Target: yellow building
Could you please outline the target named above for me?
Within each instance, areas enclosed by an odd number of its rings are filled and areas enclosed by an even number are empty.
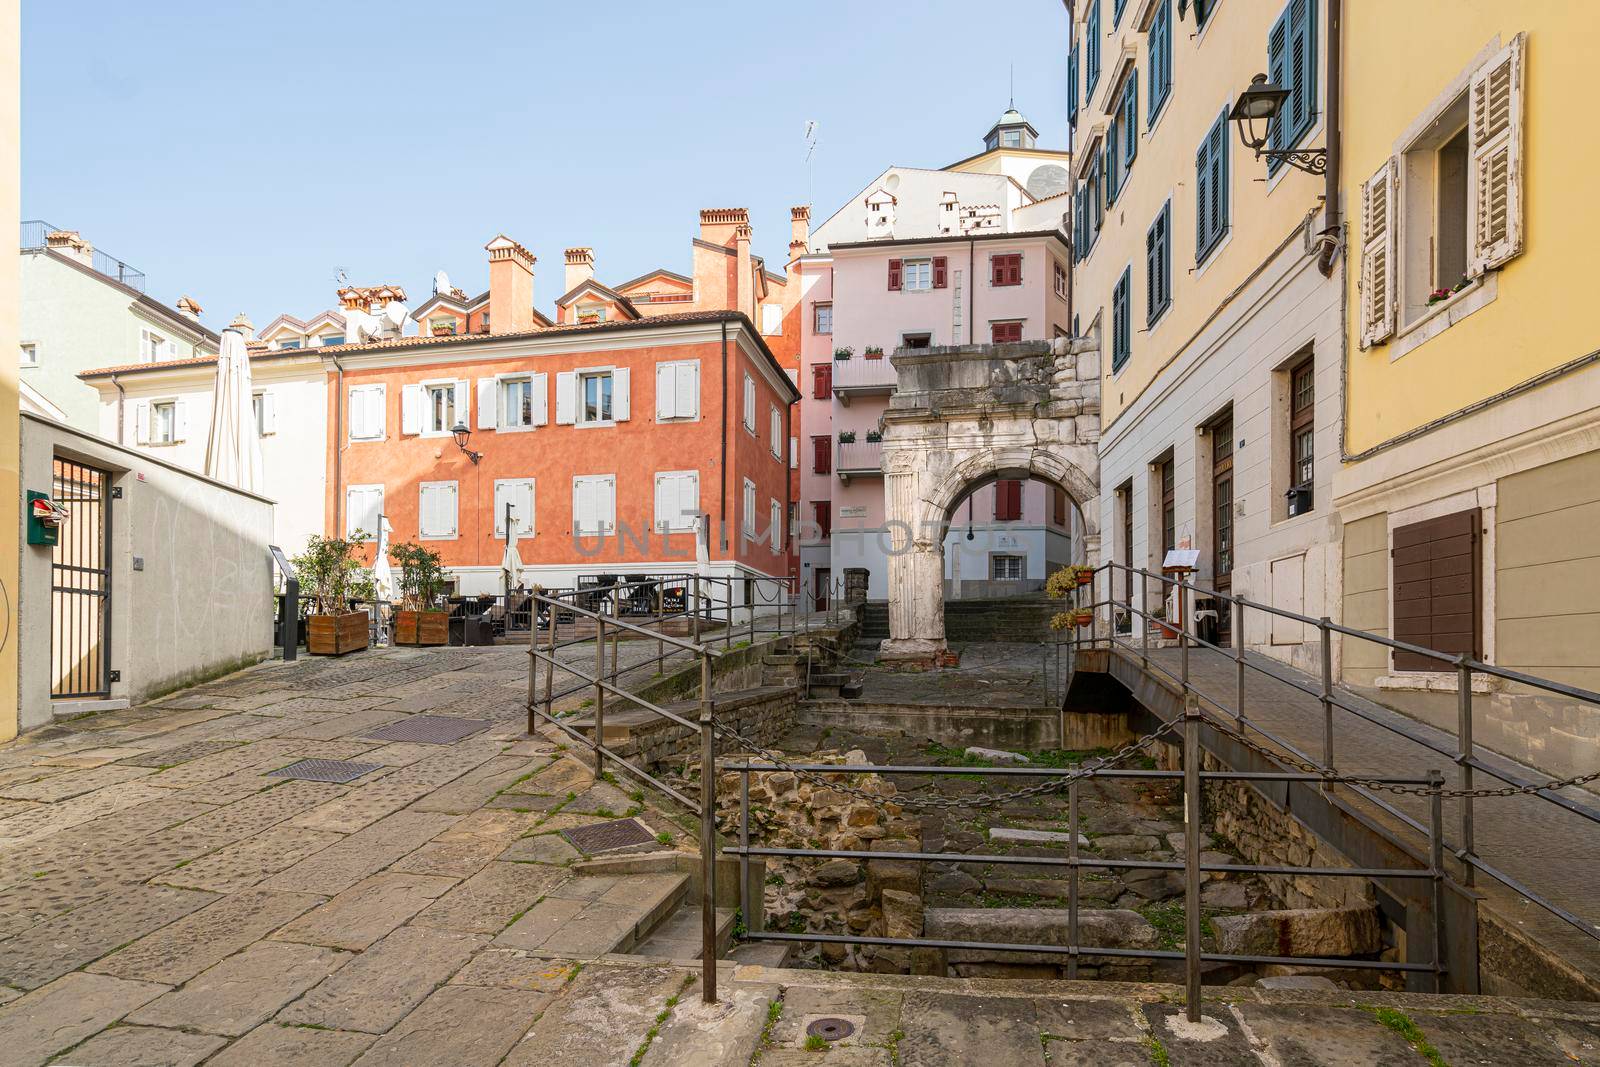
[[[1600,165],[1592,87],[1600,51],[1600,7],[1568,0],[1523,0],[1517,3],[1410,0],[1403,19],[1386,3],[1346,3],[1342,192],[1350,211],[1344,463],[1334,480],[1335,503],[1343,518],[1343,615],[1348,625],[1600,691],[1600,330],[1594,325],[1591,259],[1600,239],[1593,187]],[[1600,720],[1577,709],[1531,695],[1503,692],[1480,702],[1479,741],[1558,772],[1593,768],[1600,759]],[[1433,693],[1390,700],[1449,719],[1456,703],[1448,664],[1352,642],[1344,651],[1345,678],[1383,690]]]
[[[1283,152],[1327,147],[1330,128],[1330,0],[1072,0],[1073,30],[1069,56],[1069,111],[1074,117],[1075,333],[1099,337],[1102,382],[1101,497],[1098,512],[1102,558],[1156,570],[1170,548],[1199,549],[1199,580],[1219,590],[1316,616],[1337,614],[1339,520],[1332,506],[1331,481],[1339,459],[1344,259],[1319,234],[1338,219],[1327,214],[1328,179],[1248,148],[1229,111],[1257,74],[1267,75],[1289,94],[1265,147]],[[1319,666],[1320,646],[1314,629],[1259,613],[1246,617],[1248,647],[1309,669]],[[1224,606],[1217,619],[1227,640],[1230,616]],[[1118,580],[1120,599],[1138,585]]]

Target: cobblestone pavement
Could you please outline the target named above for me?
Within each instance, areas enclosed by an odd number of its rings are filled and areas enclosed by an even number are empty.
[[[264,665],[147,705],[45,729],[0,749],[0,1058],[7,1065],[476,1065],[741,1064],[810,1063],[804,1028],[815,1016],[840,1016],[858,1027],[855,1045],[830,1052],[828,1064],[1303,1062],[1364,1063],[1415,1060],[1402,1035],[1369,1010],[1334,1001],[1309,1009],[1253,990],[1207,1005],[1219,1022],[1195,1032],[1174,1023],[1170,988],[1048,985],[834,975],[726,965],[719,1006],[701,1005],[693,966],[608,954],[627,938],[591,924],[611,915],[627,927],[662,875],[600,877],[571,866],[580,854],[556,833],[631,812],[671,844],[686,847],[679,825],[524,731],[525,649],[398,650]],[[1581,1007],[1485,1001],[1408,1003],[1409,1017],[1450,1062],[1569,1063],[1594,1057],[1600,1016]],[[370,736],[425,713],[482,727],[443,745]],[[347,783],[284,778],[270,773],[307,758],[370,767]],[[653,661],[655,648],[624,642],[623,662]]]

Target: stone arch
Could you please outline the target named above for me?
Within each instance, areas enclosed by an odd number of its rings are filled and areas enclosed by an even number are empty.
[[[923,513],[918,516],[918,527],[937,522],[948,523],[953,510],[969,492],[1000,478],[1025,477],[1049,482],[1063,489],[1082,515],[1087,537],[1098,537],[1098,509],[1093,506],[1098,496],[1098,484],[1094,477],[1061,455],[1045,449],[1034,448],[972,453],[957,463],[934,484],[922,501]]]

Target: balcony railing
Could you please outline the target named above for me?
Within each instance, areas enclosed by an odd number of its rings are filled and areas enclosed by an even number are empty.
[[[838,442],[835,469],[840,478],[846,481],[853,476],[864,476],[881,475],[882,449],[882,441],[862,441],[858,442]]]
[[[141,293],[145,291],[146,275],[130,265],[97,249],[93,249],[91,259],[94,270]],[[47,235],[62,229],[40,219],[21,222],[20,233],[20,250],[42,249],[48,247]],[[73,256],[72,250],[64,248],[59,250],[65,255]]]
[[[833,361],[832,387],[834,394],[847,406],[852,395],[886,395],[894,391],[897,379],[896,372],[889,359],[881,357],[868,359],[858,355],[848,359],[837,359]]]

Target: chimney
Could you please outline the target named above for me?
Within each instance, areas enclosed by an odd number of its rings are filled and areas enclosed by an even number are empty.
[[[247,342],[255,340],[255,331],[253,323],[245,312],[240,312],[229,324],[228,328],[238,330]]]
[[[500,233],[484,247],[489,253],[490,275],[490,333],[497,334],[528,332],[535,328],[533,301],[535,258],[524,246]]]
[[[731,246],[737,230],[740,226],[748,226],[748,211],[742,208],[725,208],[721,209],[703,209],[700,213],[700,239],[706,242],[727,247]]]
[[[187,318],[197,323],[200,321],[201,307],[191,296],[184,295],[176,302],[176,309]]]
[[[808,251],[810,206],[796,206],[791,208],[791,240],[789,246],[789,254],[792,259],[804,254]]]
[[[734,309],[743,312],[753,320],[757,319],[754,303],[754,283],[750,247],[752,231],[748,223],[738,225],[735,232],[736,257],[736,301]]]
[[[93,267],[93,246],[81,238],[77,231],[52,231],[46,234],[46,246],[87,266]]]
[[[564,290],[568,293],[594,277],[594,257],[592,247],[574,247],[565,249],[565,267]]]

